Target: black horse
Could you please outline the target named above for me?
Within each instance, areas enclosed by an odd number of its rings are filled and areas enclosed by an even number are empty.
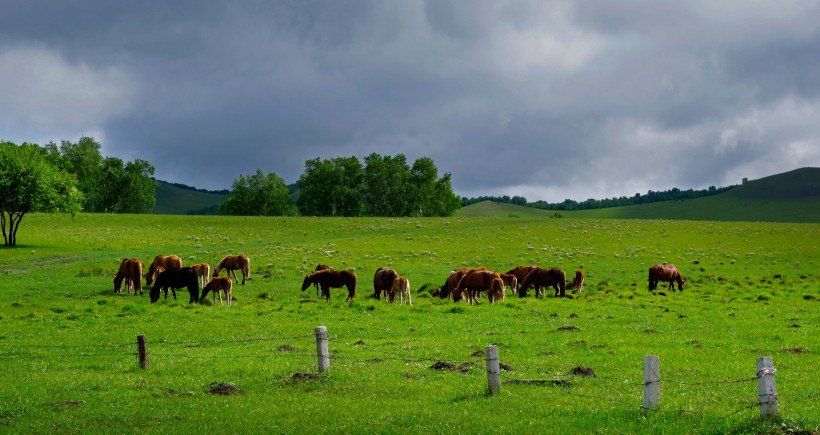
[[[159,298],[161,289],[165,290],[166,297],[167,299],[167,289],[170,288],[174,291],[174,298],[176,298],[174,289],[187,287],[190,297],[189,303],[199,302],[199,278],[196,270],[188,267],[182,268],[169,268],[159,274],[150,292],[151,303],[156,302]]]

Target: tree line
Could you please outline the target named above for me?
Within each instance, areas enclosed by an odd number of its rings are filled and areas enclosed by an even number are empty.
[[[502,203],[507,203],[526,206],[545,210],[566,211],[595,209],[616,207],[645,204],[657,202],[691,199],[719,194],[736,187],[736,185],[718,188],[711,186],[707,189],[697,190],[692,189],[684,190],[674,188],[663,191],[654,191],[650,190],[645,194],[636,193],[633,197],[622,196],[604,199],[589,199],[580,202],[569,199],[559,203],[551,203],[544,201],[527,202],[525,198],[518,196],[511,197],[505,196],[484,196],[473,198],[462,197],[461,205],[465,206],[487,200]]]
[[[460,199],[452,191],[450,174],[446,173],[439,178],[437,169],[432,159],[428,157],[418,158],[411,167],[403,154],[392,156],[373,153],[364,158],[363,164],[356,156],[327,159],[315,158],[305,162],[305,170],[295,185],[286,186],[283,180],[274,173],[265,174],[259,168],[255,174],[243,175],[234,180],[230,195],[219,207],[219,213],[233,215],[250,215],[355,216],[449,216],[460,207]]]
[[[30,212],[53,212],[76,213],[80,211],[126,213],[146,213],[155,206],[155,182],[151,177],[154,173],[154,168],[148,161],[137,159],[127,162],[115,157],[102,157],[100,153],[101,145],[89,137],[83,137],[78,142],[62,141],[60,145],[50,142],[44,146],[28,143],[17,145],[8,141],[0,141],[0,225],[6,246],[16,246],[17,232],[24,216]]]

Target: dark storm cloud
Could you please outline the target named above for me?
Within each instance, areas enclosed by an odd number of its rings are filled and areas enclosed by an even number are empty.
[[[241,172],[274,171],[289,183],[297,180],[307,159],[404,153],[410,162],[421,156],[432,156],[441,173],[452,172],[455,191],[462,195],[506,194],[553,201],[633,194],[651,189],[724,185],[805,166],[820,166],[820,94],[820,10],[814,2],[630,2],[376,1],[89,2],[0,1],[0,137],[20,142],[75,139],[87,133],[102,141],[104,154],[147,159],[157,167],[157,178],[209,188],[227,188]]]

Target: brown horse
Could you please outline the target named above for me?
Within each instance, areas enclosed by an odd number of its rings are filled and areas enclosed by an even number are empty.
[[[382,267],[377,269],[374,275],[374,298],[380,301],[382,292],[383,290],[386,296],[391,289],[394,281],[398,278],[398,273],[394,270],[386,267]]]
[[[669,290],[674,292],[674,283],[677,282],[678,286],[678,290],[683,291],[686,280],[681,275],[675,265],[671,264],[655,264],[649,268],[649,290],[657,290],[658,281],[669,282]]]
[[[477,303],[476,296],[482,291],[488,290],[488,294],[501,294],[503,291],[503,282],[497,272],[481,268],[482,269],[473,269],[466,272],[454,291],[453,296],[454,301],[458,301],[462,299],[466,290],[469,303]],[[491,302],[495,301],[491,297]]]
[[[554,267],[549,269],[543,269],[539,267],[530,272],[524,279],[519,288],[519,297],[525,297],[528,287],[531,285],[537,288],[552,286],[555,290],[555,296],[565,297],[566,275],[564,270],[559,268]]]
[[[389,300],[392,304],[394,302],[397,294],[399,295],[400,303],[403,306],[405,297],[408,299],[408,304],[412,306],[412,300],[410,290],[410,284],[408,278],[404,276],[396,278],[392,284],[390,291]]]
[[[520,286],[524,279],[530,272],[539,267],[536,265],[532,265],[528,266],[518,266],[504,273],[507,274],[516,276],[518,286],[515,288],[510,289],[517,292],[520,291]]]
[[[210,276],[211,268],[208,263],[199,263],[188,267],[190,267],[196,270],[200,280],[200,285],[204,288],[205,284],[210,281]]]
[[[126,259],[121,262],[119,269],[113,281],[115,293],[120,293],[123,279],[126,281],[126,291],[130,293],[133,290],[135,296],[138,291],[141,296],[143,294],[141,281],[142,277],[142,263],[137,259]]]
[[[306,290],[311,284],[320,284],[323,294],[328,302],[330,298],[330,288],[338,288],[345,286],[348,290],[349,294],[345,302],[350,301],[355,295],[355,290],[357,277],[353,271],[347,270],[335,271],[337,270],[321,270],[305,277],[302,286],[302,291]]]
[[[202,303],[209,291],[213,292],[214,306],[218,295],[221,306],[223,303],[222,295],[219,291],[224,292],[229,308],[232,304],[233,299],[232,290],[232,281],[230,277],[226,276],[224,277],[215,277],[208,282],[203,288],[202,294],[200,298],[200,303]]]
[[[331,267],[327,265],[323,264],[318,264],[314,270],[314,271],[327,270],[331,270]],[[316,290],[317,298],[319,295],[319,286],[317,283],[313,283]]]
[[[450,298],[453,296],[453,292],[457,287],[460,281],[470,268],[461,268],[463,269],[452,270],[445,281],[445,283],[437,290],[433,294],[433,296],[438,296],[443,299],[444,298]]]
[[[518,289],[518,280],[516,276],[512,274],[511,274],[503,273],[505,274],[500,274],[500,276],[506,286],[509,286],[512,292],[516,292]]]
[[[158,274],[157,267],[170,268],[182,268],[182,262],[181,258],[175,255],[157,255],[154,259],[149,267],[146,277],[146,285],[150,286],[153,282],[155,278],[155,274]]]
[[[579,269],[575,271],[575,276],[573,282],[573,293],[581,293],[582,291],[583,286],[584,282],[584,271]]]
[[[229,255],[224,257],[218,264],[214,270],[213,276],[217,277],[220,271],[223,269],[227,270],[228,276],[233,275],[234,281],[238,281],[235,271],[237,270],[241,270],[243,277],[241,284],[245,286],[246,278],[250,278],[250,267],[249,265],[250,261],[248,256],[243,254],[237,255]]]
[[[494,303],[500,301],[505,301],[505,292],[506,286],[502,278],[497,278],[492,281],[490,288],[488,290],[488,299],[490,303]]]

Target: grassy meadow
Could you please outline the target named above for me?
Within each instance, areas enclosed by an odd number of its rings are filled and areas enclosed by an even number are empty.
[[[814,432],[820,430],[820,276],[820,224],[644,220],[546,219],[543,215],[488,218],[287,218],[82,214],[75,216],[27,215],[19,231],[17,249],[0,249],[0,429],[5,433],[237,433],[695,433]],[[178,254],[185,264],[207,261],[214,266],[224,255],[242,252],[251,257],[251,280],[234,288],[235,306],[189,305],[187,291],[150,305],[147,288],[144,295],[114,294],[112,280],[122,257],[137,257],[147,266],[156,254]],[[515,266],[533,264],[586,270],[585,291],[568,299],[508,296],[503,303],[471,305],[430,297],[428,290],[443,283],[452,268],[483,266],[503,272]],[[356,270],[359,280],[355,299],[345,304],[345,289],[332,289],[329,303],[319,299],[312,288],[300,292],[301,279],[319,263]],[[760,422],[754,359],[772,355],[775,364],[780,418],[774,422]],[[380,266],[392,267],[411,281],[414,306],[392,305],[372,298],[372,274]],[[643,360],[646,355],[661,357],[661,409],[643,417]],[[662,262],[676,263],[687,280],[684,292],[648,292],[647,267]],[[488,397],[484,348],[495,343],[503,369],[501,394]],[[317,374],[314,329],[321,324],[329,329],[331,370]],[[136,335],[146,335],[150,367],[138,367]],[[539,384],[508,384],[508,380],[558,380]],[[237,392],[229,395],[211,394],[216,390]],[[577,373],[594,370],[595,378]]]

